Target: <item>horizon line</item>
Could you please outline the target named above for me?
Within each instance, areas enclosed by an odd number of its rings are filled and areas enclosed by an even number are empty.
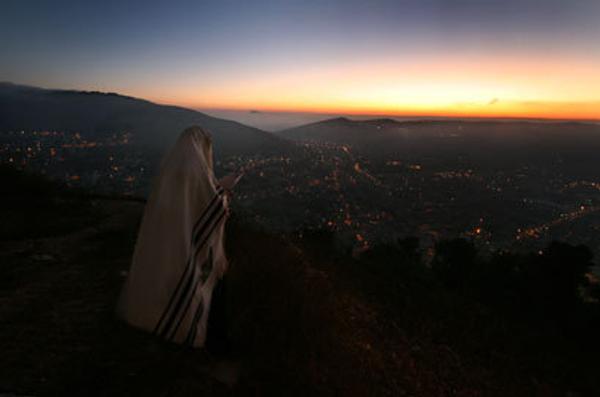
[[[207,111],[220,111],[243,112],[250,114],[269,114],[278,113],[283,114],[288,113],[295,114],[318,115],[337,117],[362,117],[385,118],[402,118],[419,120],[436,119],[461,120],[476,120],[537,121],[560,122],[571,122],[600,123],[600,118],[579,118],[557,117],[516,116],[456,115],[415,114],[372,113],[335,111],[328,110],[326,111],[310,110],[293,110],[285,108],[278,109],[272,108],[268,108],[208,107],[169,103],[150,100],[150,101],[160,105],[181,107],[202,112]]]
[[[420,120],[436,119],[457,120],[485,120],[508,121],[531,121],[554,122],[569,122],[600,123],[600,117],[596,118],[580,118],[541,116],[515,116],[505,115],[501,116],[483,115],[458,114],[454,115],[434,114],[430,113],[420,114],[416,114],[385,112],[366,112],[349,110],[347,111],[342,110],[292,109],[288,108],[252,107],[233,107],[212,106],[206,107],[183,103],[173,103],[156,98],[146,97],[112,90],[75,88],[53,88],[30,84],[18,83],[6,80],[1,80],[0,84],[5,84],[54,91],[72,91],[86,93],[115,94],[121,96],[149,102],[159,105],[178,107],[200,112],[207,111],[221,111],[244,112],[249,114],[286,113],[329,116],[336,117],[342,116],[355,117],[394,118],[400,118]]]

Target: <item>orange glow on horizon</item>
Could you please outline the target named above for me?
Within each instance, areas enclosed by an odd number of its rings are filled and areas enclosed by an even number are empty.
[[[177,104],[188,107],[221,109],[301,112],[364,115],[468,117],[575,119],[600,120],[600,61],[566,61],[549,57],[525,60],[499,56],[495,58],[473,59],[434,58],[413,60],[391,59],[325,67],[300,68],[277,73],[258,73],[226,82],[180,84],[179,88],[157,87],[144,93],[148,97],[159,102]]]
[[[487,109],[485,104],[481,104],[478,109],[475,105],[443,108],[412,107],[408,106],[404,107],[366,106],[358,106],[354,108],[333,106],[329,107],[313,107],[297,105],[288,107],[284,106],[271,107],[251,106],[210,106],[190,104],[176,104],[188,108],[240,111],[247,111],[254,110],[266,113],[306,113],[338,115],[385,117],[383,116],[408,117],[489,118],[499,118],[565,120],[579,120],[600,121],[600,102],[562,103],[545,102],[517,103],[510,104],[506,101],[503,107],[498,106],[494,109]]]

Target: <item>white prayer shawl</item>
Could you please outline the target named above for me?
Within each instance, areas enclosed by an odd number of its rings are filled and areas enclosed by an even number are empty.
[[[206,338],[207,322],[213,289],[218,279],[222,277],[228,267],[223,245],[223,238],[227,203],[223,191],[214,178],[212,159],[212,145],[210,136],[198,127],[191,127],[183,132],[174,147],[161,164],[160,174],[147,203],[134,252],[132,264],[118,304],[117,313],[126,321],[134,326],[154,333],[167,340],[196,347],[203,346]]]

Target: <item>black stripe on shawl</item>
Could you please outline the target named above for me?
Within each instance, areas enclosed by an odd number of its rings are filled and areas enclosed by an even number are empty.
[[[178,294],[191,267],[190,265],[191,257],[186,265],[186,266],[170,299],[154,329],[154,333],[157,333],[163,322],[167,314],[171,309]],[[215,195],[211,200],[211,201],[206,207],[203,212],[197,220],[192,230],[191,242],[192,248],[195,236],[200,228],[201,224],[205,223],[207,214],[210,212],[212,206],[217,202],[223,200],[219,200],[224,189],[219,185],[216,190]]]
[[[186,338],[186,344],[191,345],[196,334],[197,326],[198,321],[204,311],[204,303],[202,299],[201,299],[195,311],[191,324],[190,329]],[[214,260],[212,248],[209,251],[209,255],[208,260],[204,262],[200,269],[200,278],[203,284],[205,283],[213,269],[214,265]],[[194,338],[191,338],[193,334]]]
[[[204,301],[203,299],[198,303],[190,329],[186,338],[186,345],[192,346],[197,334],[197,327],[198,323],[204,312]]]
[[[199,277],[195,284],[196,284],[192,290],[192,294],[187,298],[187,302],[184,307],[183,312],[174,328],[171,332],[168,338],[170,340],[174,337],[182,322],[186,315],[193,297],[195,293],[200,280],[203,277]],[[213,225],[209,233],[205,234],[204,238],[202,242],[198,247],[197,253],[199,253],[201,249],[208,240],[218,226],[225,217],[226,212],[224,209],[220,214],[216,221]],[[210,255],[209,259],[212,260],[212,250],[208,252]]]
[[[176,298],[184,284],[185,280],[189,277],[189,273],[192,269],[192,257],[189,257],[186,266],[172,295],[155,328],[154,332],[157,333],[166,318],[167,314],[171,311]],[[222,200],[216,200],[221,196],[217,193],[213,198],[197,222],[192,233],[192,253],[193,251],[193,241],[200,230],[205,229],[207,223],[210,219],[210,213],[214,214],[215,204],[222,204]],[[205,217],[209,216],[209,218]]]
[[[195,314],[189,329],[188,334],[186,338],[186,343],[191,344],[193,341],[195,336],[198,331],[198,322],[200,321],[200,317],[202,317],[202,312],[204,312],[204,304],[202,304],[202,308],[198,307]],[[224,212],[217,222],[214,228],[221,223],[221,221],[225,215]],[[209,275],[204,276],[201,271],[200,276],[204,278],[205,282]],[[211,271],[214,266],[211,262]],[[200,314],[198,312],[201,310]]]
[[[171,332],[166,335],[167,340],[172,340],[176,334],[178,329],[186,315],[194,296],[201,281],[201,276],[199,276],[195,279],[193,288],[191,290],[191,294],[188,294],[182,313],[174,327]],[[211,256],[206,260],[212,260]],[[194,275],[196,274],[196,266],[195,268]],[[178,307],[177,312],[180,311]],[[165,329],[168,330],[168,328]]]
[[[186,281],[183,289],[171,311],[167,319],[163,328],[159,333],[160,336],[165,337],[169,332],[177,318],[182,306],[187,300],[191,288],[192,294],[195,290],[197,283],[194,283],[195,265],[197,256],[201,248],[193,244],[193,248],[192,255],[188,261],[188,267],[194,269],[191,278],[189,274],[186,277]],[[211,212],[198,235],[198,239],[201,235],[206,235],[206,232],[212,233],[213,227],[213,222],[216,217],[220,217],[219,214],[224,213],[223,201],[219,200],[216,206],[214,206]]]

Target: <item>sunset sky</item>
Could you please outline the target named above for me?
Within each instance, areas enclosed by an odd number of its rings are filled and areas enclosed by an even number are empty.
[[[315,1],[106,1],[4,1],[0,15],[0,80],[46,87],[110,91],[188,107],[299,111],[362,114],[575,118],[600,119],[600,0],[513,0]]]

